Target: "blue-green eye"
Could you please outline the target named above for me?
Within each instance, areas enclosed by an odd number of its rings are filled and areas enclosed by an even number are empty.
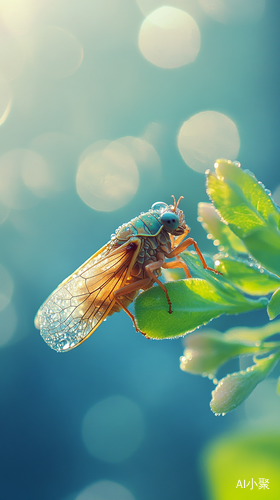
[[[161,216],[160,220],[167,230],[176,230],[179,225],[179,217],[173,212],[166,212]]]

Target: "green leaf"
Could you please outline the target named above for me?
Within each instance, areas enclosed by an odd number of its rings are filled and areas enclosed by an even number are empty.
[[[186,348],[183,355],[180,359],[180,367],[182,370],[193,374],[214,375],[219,367],[227,361],[237,356],[247,354],[251,354],[259,352],[260,348],[258,344],[251,344],[237,340],[228,338],[223,334],[214,330],[207,330],[198,333],[194,333],[186,337],[185,343]]]
[[[218,160],[215,164],[215,173],[208,173],[207,180],[207,191],[223,220],[234,232],[239,238],[243,238],[255,230],[264,227],[268,224],[272,226],[280,227],[280,214],[278,209],[265,189],[263,185],[259,183],[253,174],[247,171],[243,171],[239,166],[227,160]]]
[[[279,396],[280,396],[280,378],[279,376],[277,383],[276,391]]]
[[[225,160],[218,160],[215,164],[215,174],[209,173],[207,180],[207,191],[220,215],[222,219],[237,236],[242,239],[249,253],[263,266],[269,271],[280,276],[280,261],[279,257],[280,251],[280,211],[262,184],[258,182],[254,175],[247,171],[243,171],[240,167],[229,161]]]
[[[141,293],[136,299],[135,304],[135,312],[138,328],[149,337],[159,339],[181,336],[192,331],[199,326],[206,323],[222,314],[235,314],[260,309],[267,306],[267,299],[252,300],[243,296],[242,294],[232,287],[227,287],[219,286],[218,279],[212,278],[217,282],[217,286],[204,280],[191,278],[193,279],[182,280],[165,284],[172,304],[173,313],[169,315],[167,301],[164,291],[158,286]]]
[[[227,258],[222,255],[217,255],[215,262],[215,268],[222,273],[224,277],[225,277],[240,290],[247,294],[256,296],[265,295],[274,291],[280,286],[280,278],[251,262],[239,260],[240,259]]]
[[[269,317],[272,320],[277,316],[280,314],[280,289],[279,287],[272,296],[267,309]]]
[[[280,351],[265,358],[259,359],[255,359],[255,364],[244,371],[233,373],[220,380],[216,388],[212,393],[212,399],[210,403],[211,410],[218,415],[231,411],[241,404],[251,393],[258,384],[263,380],[264,380],[279,360],[280,355]]]
[[[211,271],[204,269],[198,255],[195,251],[190,252],[186,251],[180,254],[180,258],[185,261],[190,271],[192,276],[195,276],[204,279],[218,289],[221,293],[229,295],[229,300],[231,300],[230,296],[232,293],[233,287],[224,276],[218,276]],[[203,254],[204,258],[208,266],[213,269],[214,267],[214,263],[213,258],[206,254]]]
[[[263,266],[270,271],[280,276],[280,234],[277,229],[268,227],[264,227],[253,232],[247,236],[243,238],[244,243],[252,256]]]
[[[220,251],[224,251],[242,253],[248,253],[247,249],[241,239],[236,236],[225,223],[221,220],[219,215],[215,209],[214,205],[209,203],[198,203],[198,219],[201,223],[203,227],[208,233],[208,237],[214,240],[214,244],[218,247]]]
[[[239,279],[239,276],[234,276],[232,280],[229,281],[226,273],[222,276],[217,277],[211,271],[203,269],[201,262],[198,256],[195,252],[183,252],[180,256],[187,264],[192,274],[202,278],[211,283],[223,293],[229,295],[229,299],[233,300],[234,295],[232,291],[233,287],[237,287],[243,291],[242,287],[248,288],[248,289],[252,290],[253,286],[249,284],[245,284],[243,279],[243,283],[241,287],[241,279],[238,287],[236,283]],[[208,266],[213,268],[214,264],[213,259],[209,256],[204,254],[204,257]],[[215,256],[215,268],[218,269],[221,262],[219,254],[218,256]],[[256,288],[258,288],[260,293],[255,293],[255,295],[261,295],[262,279],[261,277],[259,283],[259,287],[256,282]],[[264,294],[268,294],[267,289],[268,287],[266,279],[264,279],[263,284]],[[258,268],[258,270],[261,276],[263,275]],[[274,277],[277,283],[278,277]],[[219,269],[220,273],[222,271]],[[238,260],[235,262],[239,262]]]

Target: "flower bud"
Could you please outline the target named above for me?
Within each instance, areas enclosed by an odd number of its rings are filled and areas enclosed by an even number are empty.
[[[233,410],[243,402],[260,382],[265,379],[277,362],[279,358],[279,352],[278,352],[265,358],[259,359],[255,359],[255,364],[244,371],[242,371],[231,374],[220,380],[214,391],[212,391],[212,399],[210,403],[211,410],[217,415],[223,414]]]
[[[227,339],[226,335],[214,330],[208,330],[203,332],[189,335],[186,340],[186,348],[183,355],[180,359],[180,368],[184,371],[194,374],[214,375],[218,368],[227,361],[239,355],[257,352],[259,349],[255,344],[249,345],[246,343],[239,340],[236,341]]]

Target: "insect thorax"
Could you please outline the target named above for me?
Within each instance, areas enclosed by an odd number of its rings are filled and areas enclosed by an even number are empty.
[[[133,281],[136,279],[141,279],[145,277],[144,269],[145,265],[158,259],[157,254],[161,246],[163,246],[170,250],[171,246],[170,237],[168,232],[164,228],[157,217],[157,213],[147,212],[133,219],[128,223],[124,224],[117,229],[111,240],[114,246],[120,246],[126,243],[134,237],[139,238],[141,243],[137,259],[131,273]],[[155,273],[158,277],[161,273],[160,268]]]

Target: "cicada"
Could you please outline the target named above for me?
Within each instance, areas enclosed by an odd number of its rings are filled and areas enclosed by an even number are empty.
[[[168,312],[172,314],[172,305],[166,287],[159,279],[162,268],[183,268],[187,277],[192,277],[185,262],[179,256],[182,251],[193,245],[205,269],[220,274],[215,270],[207,266],[204,258],[195,240],[187,236],[191,229],[186,225],[183,211],[178,208],[182,195],[177,202],[172,194],[174,205],[169,205],[163,202],[155,202],[149,211],[141,214],[125,224],[119,227],[109,241],[70,276],[61,283],[58,287],[47,299],[40,308],[35,318],[35,325],[40,331],[42,337],[51,348],[59,352],[64,352],[72,349],[80,344],[94,332],[105,318],[122,309],[127,313],[132,320],[136,331],[139,331],[134,316],[126,307],[133,301],[140,290],[145,290],[152,287],[155,282],[160,286],[166,295]],[[165,258],[175,260],[166,263]]]

